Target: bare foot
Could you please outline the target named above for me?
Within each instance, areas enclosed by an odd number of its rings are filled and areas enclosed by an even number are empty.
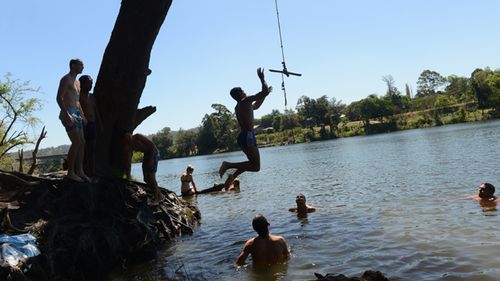
[[[224,184],[224,188],[226,191],[230,188],[233,183],[235,178],[234,175],[235,174],[230,174]]]
[[[223,162],[220,167],[219,170],[219,175],[221,179],[228,168],[227,165],[228,167],[228,162],[224,161]]]
[[[65,178],[75,181],[80,182],[84,182],[84,180],[74,173],[69,173],[69,171]]]
[[[148,205],[152,206],[156,206],[161,202],[167,198],[162,194],[160,193],[159,195],[155,196],[155,199],[149,202],[148,201]]]
[[[87,182],[89,182],[90,184],[91,180],[87,175],[82,172],[77,175],[84,181]]]

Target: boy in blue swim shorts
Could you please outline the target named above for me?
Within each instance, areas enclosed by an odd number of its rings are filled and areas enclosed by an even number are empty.
[[[69,64],[70,68],[69,73],[62,77],[59,84],[56,100],[61,110],[59,117],[70,139],[71,143],[67,158],[68,167],[67,178],[80,182],[89,182],[90,180],[84,172],[83,169],[83,162],[85,142],[83,130],[83,126],[87,123],[84,113],[81,108],[79,100],[80,92],[80,84],[76,77],[84,70],[83,62],[78,59],[72,59]]]
[[[231,97],[237,102],[235,109],[236,116],[241,130],[238,136],[238,143],[243,152],[246,154],[248,161],[234,163],[224,161],[219,169],[219,174],[221,179],[228,169],[237,169],[234,173],[229,175],[225,183],[225,189],[229,188],[233,183],[234,179],[238,177],[242,173],[246,171],[251,171],[256,172],[260,170],[260,157],[256,141],[254,129],[254,110],[257,110],[261,105],[268,94],[272,91],[272,87],[268,86],[264,78],[264,73],[262,68],[257,68],[257,74],[261,83],[261,91],[254,95],[247,96],[245,92],[239,87],[233,88],[230,92]]]

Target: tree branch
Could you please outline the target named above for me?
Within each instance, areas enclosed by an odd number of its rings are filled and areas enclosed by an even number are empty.
[[[135,130],[141,123],[155,112],[156,112],[156,107],[154,106],[146,106],[146,107],[139,109],[136,112],[133,129]]]
[[[9,100],[2,96],[0,96],[9,106],[13,112],[14,114],[10,123],[7,129],[6,129],[1,141],[0,142],[0,146],[2,146],[5,144],[5,140],[8,134],[17,118],[17,112],[14,108]]]
[[[28,172],[28,175],[32,175],[37,165],[37,153],[42,139],[46,138],[47,131],[46,133],[45,128],[45,126],[44,126],[36,143],[35,148],[33,151],[32,156],[32,164]]]
[[[19,172],[22,173],[23,173],[23,162],[24,156],[23,149],[19,149],[21,150],[18,150],[19,166]]]

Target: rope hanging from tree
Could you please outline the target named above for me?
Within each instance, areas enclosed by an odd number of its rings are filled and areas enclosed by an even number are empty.
[[[286,67],[284,51],[281,29],[279,14],[278,5],[278,4],[277,0],[275,0],[275,6],[277,18],[278,27],[280,42],[282,57],[282,64],[283,68],[284,69],[280,70],[269,69],[270,72],[274,72],[281,73],[282,79],[281,88],[284,94],[285,102],[285,106],[287,105],[287,101],[285,83],[284,77],[285,75],[288,77],[291,75],[297,76],[301,76],[302,74],[292,72],[288,71],[287,67]]]

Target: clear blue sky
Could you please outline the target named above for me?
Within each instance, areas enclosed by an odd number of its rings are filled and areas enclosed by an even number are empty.
[[[331,0],[300,1],[296,0],[280,0],[279,5],[287,66],[290,71],[300,72],[304,76],[286,78],[289,108],[295,108],[297,99],[303,95],[315,98],[325,95],[347,103],[361,99],[372,93],[385,94],[385,86],[381,76],[392,75],[399,89],[403,90],[406,82],[416,91],[416,81],[420,73],[427,68],[446,76],[453,74],[468,77],[475,68],[488,66],[494,69],[499,68],[500,38],[498,28],[500,24],[500,0],[463,1],[459,0],[388,0],[384,1],[370,0],[339,1]],[[234,102],[227,93],[233,86],[240,86],[250,94],[259,90],[256,68],[262,65],[266,70],[266,79],[276,89],[256,113],[256,118],[275,110],[285,110],[283,95],[280,89],[281,75],[267,72],[269,68],[281,68],[281,53],[278,35],[274,0],[216,0],[212,1],[174,0],[153,48],[150,65],[153,72],[149,77],[141,99],[141,106],[156,105],[158,111],[135,130],[144,134],[155,133],[164,127],[189,129],[198,126],[206,113],[212,112],[211,104],[220,103],[233,110]],[[42,142],[42,148],[70,143],[58,118],[59,109],[55,101],[59,78],[68,72],[68,61],[72,58],[81,58],[85,64],[84,74],[97,77],[102,57],[120,7],[120,0],[89,0],[85,1],[65,0],[35,1],[1,0],[0,33],[2,37],[0,56],[0,75],[11,72],[14,78],[31,81],[31,86],[40,86],[45,108],[38,115],[47,128],[48,138]]]

